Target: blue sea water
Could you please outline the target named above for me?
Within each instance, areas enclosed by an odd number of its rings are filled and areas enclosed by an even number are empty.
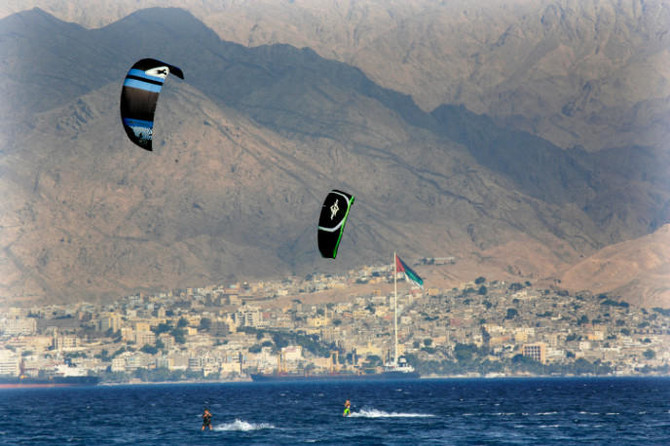
[[[347,381],[288,383],[241,383],[219,384],[104,386],[84,388],[11,389],[0,390],[0,445],[374,445],[567,445],[574,444],[605,445],[670,445],[670,378],[591,378],[587,379],[464,379],[398,381],[383,382]],[[200,432],[201,412],[208,406],[213,414],[213,431]],[[348,398],[352,403],[352,417],[342,418],[343,402]]]

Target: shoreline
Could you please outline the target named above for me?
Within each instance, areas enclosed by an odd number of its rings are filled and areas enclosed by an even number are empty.
[[[478,376],[460,375],[437,375],[423,376],[414,380],[401,380],[405,382],[410,381],[467,380],[521,380],[526,379],[530,380],[537,379],[606,379],[655,378],[670,378],[670,374],[665,375],[657,374],[642,375],[634,374],[628,374],[626,375],[526,375]],[[195,380],[173,381],[145,382],[141,381],[117,382],[100,382],[97,387],[131,386],[162,385],[196,385],[219,384],[239,384],[254,383],[254,381],[250,379],[222,380]],[[311,380],[307,379],[299,382],[323,382],[328,380]],[[392,379],[385,382],[393,381]],[[353,379],[349,381],[357,381]]]

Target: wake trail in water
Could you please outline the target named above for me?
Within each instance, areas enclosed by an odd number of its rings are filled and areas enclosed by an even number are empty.
[[[260,430],[267,429],[273,429],[276,427],[269,423],[251,423],[238,419],[237,418],[234,422],[216,426],[214,428],[215,431],[240,431],[244,432]]]
[[[364,418],[428,418],[435,416],[431,414],[413,413],[409,413],[387,412],[375,409],[363,409],[357,412],[353,412],[348,416],[355,418],[359,417]]]

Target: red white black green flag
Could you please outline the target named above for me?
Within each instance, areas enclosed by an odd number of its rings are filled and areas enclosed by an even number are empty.
[[[408,280],[420,287],[423,288],[423,280],[421,277],[396,255],[396,267],[398,272],[403,272]]]

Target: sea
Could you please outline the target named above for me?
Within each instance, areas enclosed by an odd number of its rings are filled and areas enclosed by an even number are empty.
[[[0,445],[450,445],[670,445],[670,378],[505,378],[501,379],[429,379],[369,382],[353,381],[139,385],[0,390]],[[206,406],[213,413],[212,430],[201,431],[202,413]],[[352,416],[343,418],[343,404],[348,398],[352,404]]]

